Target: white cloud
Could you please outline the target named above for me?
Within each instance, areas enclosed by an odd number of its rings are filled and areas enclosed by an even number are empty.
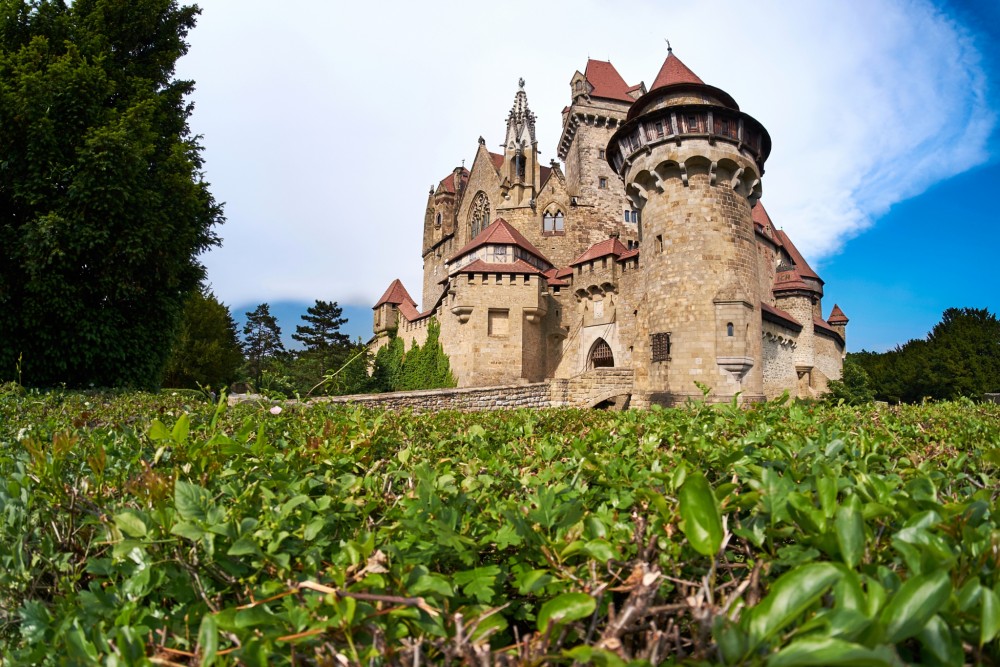
[[[287,299],[372,303],[394,277],[400,277],[417,298],[421,282],[419,251],[427,189],[465,159],[470,162],[480,134],[494,150],[500,141],[518,77],[526,78],[530,105],[538,116],[543,163],[555,157],[562,108],[569,100],[569,78],[591,58],[610,59],[629,83],[652,80],[665,54],[664,37],[670,37],[676,54],[707,82],[724,89],[770,130],[774,147],[764,180],[764,201],[773,218],[815,264],[888,207],[984,160],[995,119],[985,97],[985,79],[970,35],[924,0],[882,0],[864,3],[799,2],[713,3],[711,13],[700,3],[637,2],[627,7],[597,1],[475,4],[390,2],[364,5],[307,0],[287,4],[287,15],[262,1],[202,0],[203,14],[178,73],[196,80],[194,130],[205,135],[208,178],[218,199],[226,203],[225,245],[205,258],[216,294],[229,303]]]

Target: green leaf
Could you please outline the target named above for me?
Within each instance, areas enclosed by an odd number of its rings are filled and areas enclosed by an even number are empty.
[[[714,556],[721,546],[723,539],[723,530],[718,507],[713,491],[704,476],[700,474],[690,474],[686,478],[679,492],[680,513],[682,518],[681,529],[694,549],[703,556]]]
[[[752,650],[769,639],[816,603],[820,598],[841,576],[836,567],[829,563],[810,563],[798,567],[784,574],[774,582],[767,596],[755,607],[749,610],[744,616]]]
[[[187,441],[190,428],[190,421],[187,413],[182,413],[175,423],[170,436],[173,441],[179,445],[184,445]]]
[[[981,597],[981,608],[980,631],[979,645],[982,646],[993,640],[1000,632],[1000,598],[994,590],[983,587]]]
[[[194,523],[182,521],[175,524],[171,529],[171,534],[186,538],[193,541],[199,541],[206,533],[206,531]]]
[[[136,514],[133,510],[127,510],[114,516],[114,522],[121,532],[131,537],[140,538],[147,536],[147,528],[142,518]]]
[[[603,539],[595,539],[587,542],[584,547],[584,551],[593,558],[603,563],[617,559],[618,555],[608,541]]]
[[[930,653],[942,665],[963,664],[961,642],[956,642],[949,626],[939,615],[934,615],[921,630],[917,636],[924,650]],[[930,661],[925,659],[925,663]]]
[[[252,537],[248,535],[243,535],[234,542],[227,552],[227,555],[234,556],[257,554],[261,553],[260,549]]]
[[[500,567],[492,565],[490,566],[482,567],[456,573],[453,577],[455,584],[459,585],[466,594],[474,596],[481,603],[488,603],[494,595],[493,585],[496,577],[500,572]]]
[[[825,637],[817,638],[810,637],[793,642],[779,651],[767,661],[768,667],[832,666],[843,665],[862,667],[891,667],[896,664],[892,659],[890,653],[884,650],[871,650],[861,645],[834,638]]]
[[[18,612],[21,619],[20,631],[23,639],[29,643],[36,643],[42,641],[51,623],[52,619],[45,605],[36,600],[27,600]]]
[[[542,605],[537,618],[537,627],[540,632],[549,631],[550,627],[577,620],[590,616],[596,608],[596,600],[588,594],[582,593],[564,593],[548,601]]]
[[[895,643],[916,635],[948,600],[952,588],[948,570],[940,569],[935,571],[913,577],[905,582],[890,599],[879,616],[886,629],[885,642]]]
[[[153,440],[157,441],[170,439],[170,433],[164,424],[158,419],[153,419],[148,432],[149,437]]]
[[[410,595],[418,595],[435,594],[444,597],[452,597],[454,594],[452,587],[444,577],[432,573],[428,573],[420,576],[413,585],[409,587],[408,591]]]
[[[214,662],[217,656],[218,646],[218,626],[214,614],[210,613],[203,616],[198,633],[198,651],[201,657],[201,663],[202,667],[210,667]]]
[[[847,504],[838,508],[836,512],[835,527],[837,542],[841,555],[846,565],[853,569],[859,564],[864,554],[865,540],[864,520],[860,508],[860,502],[856,496],[852,496]]]
[[[196,519],[204,521],[207,517],[206,507],[209,499],[208,492],[201,487],[178,479],[175,483],[175,508],[180,516],[186,520]]]

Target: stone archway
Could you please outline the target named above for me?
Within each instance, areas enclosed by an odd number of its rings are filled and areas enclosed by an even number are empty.
[[[613,368],[615,365],[613,353],[607,342],[602,338],[598,338],[592,346],[588,355],[587,370],[601,368]]]

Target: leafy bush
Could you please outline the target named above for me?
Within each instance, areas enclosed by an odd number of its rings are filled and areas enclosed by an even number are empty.
[[[11,394],[0,396],[0,654],[11,664],[58,664],[66,655],[77,661],[196,664],[390,664],[437,663],[663,664],[806,665],[995,664],[1000,658],[998,479],[1000,406],[964,402],[917,406],[762,405],[750,410],[693,404],[686,409],[614,412],[555,410],[419,416],[325,406],[206,406],[175,395]]]

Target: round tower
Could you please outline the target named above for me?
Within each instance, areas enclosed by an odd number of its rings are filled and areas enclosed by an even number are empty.
[[[729,94],[702,81],[668,49],[668,55],[648,93],[636,100],[625,122],[611,138],[606,151],[608,161],[624,181],[626,195],[641,213],[640,240],[640,269],[645,272],[646,297],[637,314],[641,330],[648,327],[648,340],[635,342],[636,362],[649,370],[636,376],[637,391],[648,393],[650,402],[672,404],[703,393],[697,384],[708,388],[710,400],[729,400],[738,393],[747,401],[763,399],[761,289],[757,274],[756,245],[751,210],[761,194],[761,175],[772,143],[762,124],[743,112]]]

